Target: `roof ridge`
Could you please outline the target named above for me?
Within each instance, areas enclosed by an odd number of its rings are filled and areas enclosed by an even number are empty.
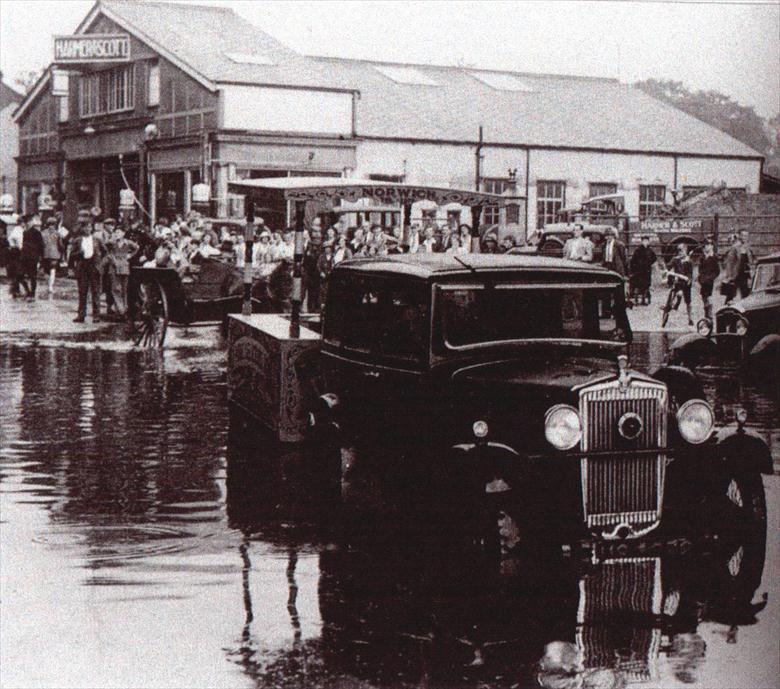
[[[99,5],[133,5],[165,7],[171,7],[212,11],[225,13],[236,14],[232,8],[198,4],[190,2],[170,2],[158,0],[98,0]]]
[[[617,78],[586,75],[534,72],[527,72],[505,69],[486,68],[475,66],[422,63],[392,61],[388,60],[376,60],[365,58],[355,58],[321,55],[306,54],[303,56],[317,60],[328,60],[338,62],[344,62],[361,63],[371,65],[380,65],[406,67],[481,72],[504,74],[521,77],[536,77],[611,82],[620,83]]]

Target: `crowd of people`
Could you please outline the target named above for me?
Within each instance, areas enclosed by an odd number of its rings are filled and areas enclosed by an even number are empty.
[[[219,259],[243,269],[247,257],[244,229],[239,223],[222,222],[217,224],[195,212],[168,219],[161,217],[149,228],[140,222],[118,223],[114,218],[100,218],[83,209],[72,229],[66,228],[59,212],[42,219],[40,215],[29,215],[7,229],[5,259],[12,297],[36,299],[41,270],[46,279],[46,294],[54,294],[57,276],[71,270],[77,279],[79,300],[76,322],[84,322],[89,301],[94,321],[101,319],[101,300],[105,300],[104,318],[125,319],[128,311],[128,283],[131,266],[175,268],[184,276],[208,259]],[[406,235],[396,226],[387,232],[382,226],[366,221],[356,228],[339,221],[323,229],[321,218],[313,218],[305,230],[302,268],[306,310],[314,313],[321,309],[324,283],[335,265],[350,258],[412,253],[469,254],[472,245],[471,228],[465,224],[455,227],[414,222]],[[649,305],[653,268],[658,259],[646,234],[630,257],[616,230],[608,231],[597,255],[595,244],[584,234],[584,226],[578,223],[563,248],[563,257],[574,261],[597,262],[627,278],[632,306]],[[697,276],[706,317],[712,318],[712,297],[716,280],[720,277],[720,289],[727,302],[748,294],[755,257],[749,245],[745,229],[732,237],[730,248],[720,262],[711,238],[704,244]],[[294,228],[274,230],[258,218],[251,259],[257,276],[267,276],[283,261],[292,261],[294,254]],[[679,289],[686,305],[690,325],[694,271],[687,245],[680,243],[666,274],[670,287]],[[500,240],[493,230],[481,237],[480,253],[503,253],[516,246],[512,234]]]
[[[743,229],[730,237],[729,248],[721,260],[717,257],[714,238],[708,236],[703,243],[697,276],[705,317],[712,320],[712,299],[716,282],[720,277],[720,291],[728,305],[738,294],[742,298],[749,294],[755,263],[755,255],[750,247],[748,231]],[[617,272],[628,280],[631,306],[645,306],[651,303],[651,289],[653,268],[659,260],[651,245],[651,236],[641,235],[639,245],[629,257],[625,244],[619,240],[617,231],[613,228],[607,232],[602,250],[601,263],[606,267]],[[693,325],[692,314],[692,292],[694,284],[694,267],[688,244],[681,242],[676,245],[676,252],[669,265],[665,266],[664,278],[671,290],[679,291],[686,306],[689,325]],[[564,245],[563,256],[570,260],[590,262],[595,261],[595,247],[592,241],[584,235],[584,225],[577,223],[573,229],[573,235]]]

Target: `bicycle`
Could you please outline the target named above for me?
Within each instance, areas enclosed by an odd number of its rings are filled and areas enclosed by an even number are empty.
[[[662,327],[666,327],[669,317],[670,311],[678,309],[683,297],[683,288],[692,281],[688,276],[669,270],[664,273],[663,277],[665,280],[674,279],[665,303],[662,309]]]

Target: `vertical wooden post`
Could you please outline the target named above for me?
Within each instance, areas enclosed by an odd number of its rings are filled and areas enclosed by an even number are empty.
[[[716,212],[713,217],[713,224],[712,229],[714,248],[715,254],[719,256],[719,214]]]
[[[295,232],[294,255],[293,271],[292,304],[290,328],[290,338],[298,338],[300,335],[300,316],[303,292],[302,287],[302,264],[303,258],[305,201],[295,201]]]
[[[478,135],[478,142],[476,148],[475,175],[475,191],[480,191],[481,181],[481,166],[482,158],[483,136],[483,128],[480,124]]]
[[[402,230],[402,246],[405,253],[409,253],[411,248],[411,228],[412,202],[403,203],[401,216]]]
[[[470,253],[481,253],[480,244],[480,230],[479,232],[481,214],[482,214],[483,205],[471,206],[471,244]]]
[[[246,221],[245,234],[245,260],[243,278],[243,294],[242,315],[252,315],[251,291],[253,278],[253,259],[254,225],[255,221],[254,212],[254,201],[250,195],[245,202]]]

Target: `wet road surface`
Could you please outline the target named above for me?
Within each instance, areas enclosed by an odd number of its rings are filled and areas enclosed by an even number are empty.
[[[776,474],[765,478],[769,515],[766,563],[754,546],[720,549],[695,544],[633,558],[614,558],[597,563],[555,552],[505,563],[503,573],[489,560],[443,546],[438,526],[358,523],[340,509],[336,488],[319,474],[326,459],[272,451],[262,439],[229,433],[222,351],[193,355],[172,351],[162,359],[145,353],[86,346],[42,346],[18,342],[0,344],[0,679],[3,686],[70,687],[361,687],[776,687],[780,671],[776,642],[780,617],[779,549],[780,429],[778,401],[767,390],[737,378],[706,371],[704,379],[720,422],[730,422],[738,405],[749,409],[752,424],[772,442]],[[667,345],[663,335],[638,338],[634,360],[660,361]]]

